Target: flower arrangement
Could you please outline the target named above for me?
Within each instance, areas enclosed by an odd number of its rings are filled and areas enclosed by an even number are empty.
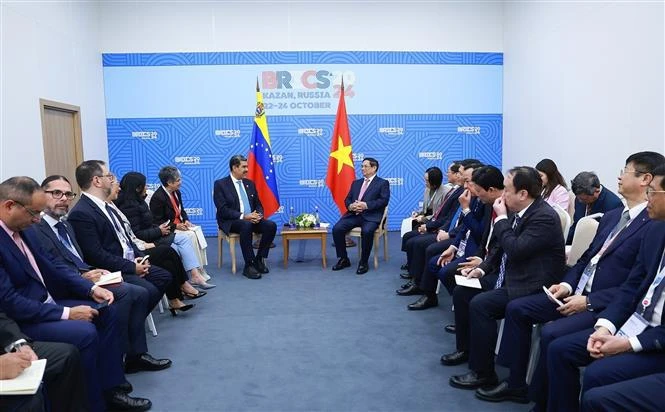
[[[296,217],[295,220],[296,227],[301,228],[311,228],[315,226],[316,222],[316,218],[313,214],[307,213],[302,213]]]

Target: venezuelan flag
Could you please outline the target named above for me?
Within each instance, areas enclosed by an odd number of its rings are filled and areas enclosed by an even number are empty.
[[[257,102],[250,149],[248,157],[248,178],[255,183],[259,197],[264,210],[264,217],[268,218],[278,210],[280,204],[274,164],[272,154],[271,144],[264,107],[262,93],[259,88],[257,80],[256,92],[257,96]]]

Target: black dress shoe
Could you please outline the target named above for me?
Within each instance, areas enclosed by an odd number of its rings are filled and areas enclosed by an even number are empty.
[[[172,361],[168,359],[156,359],[149,354],[145,353],[133,359],[128,359],[126,363],[125,370],[127,374],[135,373],[141,371],[156,371],[165,369],[171,367]]]
[[[264,258],[256,257],[253,263],[253,265],[257,271],[258,272],[262,274],[266,274],[269,273],[269,270],[265,264],[263,260],[263,259]]]
[[[412,280],[411,280],[406,283],[400,286],[400,289],[406,289],[410,287],[414,284]]]
[[[400,269],[403,270],[408,270],[408,264],[405,264],[401,265]]]
[[[125,393],[117,390],[113,390],[106,393],[105,395],[106,405],[109,410],[124,411],[145,411],[150,409],[152,405],[151,401],[144,398],[132,397]]]
[[[412,276],[408,273],[400,273],[400,278],[405,279],[412,279]]]
[[[476,389],[485,386],[495,386],[498,382],[498,378],[495,372],[485,375],[480,375],[473,371],[469,371],[468,373],[461,375],[456,375],[451,377],[449,381],[450,385],[457,388],[464,389]]]
[[[260,279],[261,277],[257,270],[254,266],[253,264],[246,264],[243,270],[243,275],[248,278],[251,279]]]
[[[436,294],[431,295],[423,295],[420,299],[413,303],[408,305],[408,310],[423,310],[434,307],[438,306],[438,298]]]
[[[397,295],[404,296],[422,295],[424,292],[420,290],[418,286],[412,283],[409,287],[402,289],[396,290]]]
[[[530,402],[528,395],[528,387],[514,388],[509,388],[509,385],[507,381],[503,381],[494,387],[484,389],[482,388],[477,389],[475,396],[479,399],[492,402],[511,401],[525,404]]]
[[[116,386],[114,389],[121,392],[128,394],[132,392],[133,390],[133,386],[127,381],[125,381],[125,382],[121,384]]]
[[[449,324],[451,325],[446,325],[444,329],[447,332],[452,334],[456,334],[456,325],[454,324]]]
[[[462,364],[468,361],[469,355],[468,357],[468,352],[462,351],[458,351],[448,354],[442,355],[440,359],[441,364],[448,366],[454,366]]]
[[[332,270],[335,271],[341,270],[351,266],[351,264],[348,258],[340,258],[336,264],[332,267]]]
[[[359,263],[357,269],[356,274],[358,275],[362,275],[368,272],[368,264],[366,263]]]

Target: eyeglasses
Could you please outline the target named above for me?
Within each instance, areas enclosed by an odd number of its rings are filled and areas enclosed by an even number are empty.
[[[23,208],[23,209],[29,213],[32,218],[35,218],[40,219],[41,217],[41,211],[36,211],[31,209],[27,207],[22,203],[16,200],[13,200],[13,202],[17,204]]]
[[[47,193],[51,195],[54,199],[60,199],[64,196],[69,200],[70,200],[74,199],[77,195],[76,193],[68,191],[69,192],[64,192],[60,190],[53,190],[51,191],[45,191],[45,193]]]
[[[652,199],[653,195],[656,193],[665,193],[665,190],[653,190],[650,188],[648,188],[646,192],[647,197],[648,199]]]
[[[102,177],[108,178],[111,181],[109,182],[114,182],[116,178],[114,174],[112,173],[107,173],[109,174],[100,175],[96,175],[96,176],[101,178]]]
[[[619,175],[621,176],[625,174],[626,173],[633,173],[638,176],[647,173],[645,172],[633,169],[622,168],[620,171]]]

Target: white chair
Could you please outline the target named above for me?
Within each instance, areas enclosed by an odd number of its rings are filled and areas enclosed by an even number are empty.
[[[567,252],[567,265],[571,266],[574,265],[591,243],[596,233],[599,223],[595,218],[602,217],[603,213],[598,213],[586,216],[579,220],[576,226],[572,241],[570,248]]]
[[[571,220],[570,216],[567,211],[557,204],[552,205],[552,206],[559,216],[561,224],[563,234],[564,242],[567,238],[569,229],[571,225]]]
[[[158,336],[152,313],[149,313],[146,319],[146,323],[147,323],[149,329],[154,337]]]
[[[568,192],[569,196],[568,210],[567,210],[572,222],[574,218],[575,206],[575,202],[576,198],[575,194],[571,191]]]
[[[239,243],[239,234],[235,233],[232,233],[228,235],[218,228],[218,262],[217,267],[220,268],[223,262],[223,251],[222,242],[228,241],[231,258],[232,270],[232,274],[236,274],[236,243]],[[253,236],[253,242],[258,238],[258,234],[254,233]]]
[[[374,268],[378,269],[378,246],[380,238],[383,237],[384,255],[384,261],[388,261],[387,246],[388,234],[386,226],[386,223],[388,211],[388,206],[386,206],[384,212],[383,216],[378,227],[374,233]],[[360,227],[357,227],[348,232],[348,236],[360,238],[362,236]],[[361,241],[357,241],[359,256],[361,253]]]

